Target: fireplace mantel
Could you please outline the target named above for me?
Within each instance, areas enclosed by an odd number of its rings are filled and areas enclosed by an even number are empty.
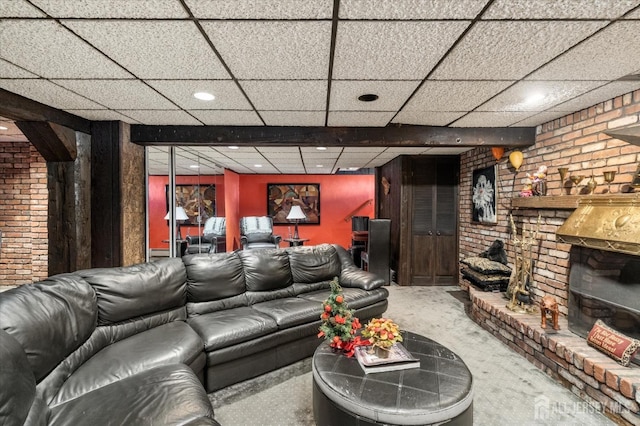
[[[512,208],[533,209],[562,209],[573,210],[577,208],[579,201],[584,197],[579,195],[561,195],[559,196],[544,196],[518,197],[512,198],[511,202]]]

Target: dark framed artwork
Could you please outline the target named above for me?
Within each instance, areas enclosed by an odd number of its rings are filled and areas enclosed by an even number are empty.
[[[497,222],[497,166],[493,165],[482,169],[477,169],[473,171],[472,192],[472,203],[473,207],[472,220],[475,222],[491,224],[496,224]]]
[[[300,225],[309,224],[315,225],[320,224],[320,185],[313,183],[303,183],[299,184],[291,183],[269,183],[267,186],[267,214],[273,218],[274,224],[291,224],[286,218],[291,208],[295,204],[299,204],[308,219],[300,222]]]
[[[181,226],[198,226],[198,215],[200,215],[200,223],[204,224],[207,219],[216,215],[216,205],[215,201],[216,197],[215,185],[181,184],[176,184],[176,206],[180,206],[184,208],[189,219],[184,221]],[[166,184],[166,192],[167,212],[169,209],[169,200],[170,186]]]

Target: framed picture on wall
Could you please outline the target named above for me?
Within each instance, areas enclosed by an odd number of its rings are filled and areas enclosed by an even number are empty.
[[[497,166],[493,165],[482,169],[477,169],[473,171],[472,190],[472,221],[480,223],[497,224]]]
[[[180,206],[184,208],[189,219],[184,221],[181,226],[198,226],[198,215],[201,216],[201,224],[205,223],[207,219],[216,215],[216,205],[215,200],[216,198],[215,185],[181,184],[176,184],[176,206]],[[169,210],[170,192],[170,186],[166,184],[166,201],[167,211]]]
[[[320,185],[315,183],[303,183],[299,184],[291,183],[269,183],[267,186],[267,214],[273,218],[274,224],[291,224],[286,218],[292,206],[297,204],[301,207],[307,219],[298,223],[301,225],[308,224],[312,224],[316,225],[320,224]]]

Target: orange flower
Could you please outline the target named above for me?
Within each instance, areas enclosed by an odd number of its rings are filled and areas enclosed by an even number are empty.
[[[336,303],[340,304],[343,303],[344,298],[343,297],[342,295],[338,295],[335,299]]]

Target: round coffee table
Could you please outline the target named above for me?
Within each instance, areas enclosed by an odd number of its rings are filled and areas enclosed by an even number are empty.
[[[440,344],[426,337],[410,332],[403,332],[403,344],[415,357],[420,359],[420,368],[365,374],[355,357],[349,358],[340,353],[336,353],[326,344],[320,345],[313,355],[312,363],[313,381],[313,401],[314,417],[317,425],[363,426],[388,424],[399,425],[424,425],[445,423],[449,425],[473,425],[473,406],[472,375],[463,361],[454,353]]]

